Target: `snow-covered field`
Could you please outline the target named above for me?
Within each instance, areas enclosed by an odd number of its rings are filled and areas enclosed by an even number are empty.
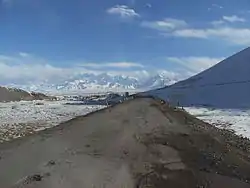
[[[0,103],[0,142],[27,135],[28,134],[48,128],[55,126],[62,122],[69,120],[77,116],[84,115],[91,112],[104,108],[106,106],[100,106],[96,105],[92,106],[88,105],[66,105],[67,101],[22,101],[18,102]]]
[[[18,102],[0,103],[0,142],[6,141],[11,139],[16,138],[55,126],[63,122],[73,118],[77,116],[84,115],[89,113],[100,109],[105,108],[105,106],[95,105],[65,105],[70,101],[22,101]],[[235,131],[236,134],[246,137],[250,138],[250,110],[221,109],[189,107],[185,109],[186,111],[200,119],[213,125],[219,128],[227,129]]]
[[[250,138],[250,110],[246,110],[226,109],[221,109],[203,108],[189,107],[184,109],[186,110],[186,111],[200,119],[215,126],[219,128],[232,130],[238,135],[242,135],[242,136]]]

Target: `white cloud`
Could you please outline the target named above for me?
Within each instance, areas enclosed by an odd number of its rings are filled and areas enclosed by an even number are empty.
[[[12,62],[18,60],[16,58],[4,55],[0,55],[0,62],[4,62],[3,61],[7,63],[8,62]]]
[[[136,67],[141,68],[145,67],[142,65],[137,63],[127,62],[117,62],[115,63],[104,63],[100,64],[94,63],[89,63],[81,64],[80,66],[84,67],[97,68],[103,68],[107,67],[114,68],[134,68]]]
[[[75,75],[87,73],[95,74],[95,75],[99,74],[106,73],[114,75],[118,75],[133,76],[138,77],[143,71],[147,71],[154,73],[155,69],[149,70],[149,68],[137,63],[129,62],[123,62],[99,63],[101,64],[93,63],[85,63],[79,64],[79,62],[71,62],[71,67],[63,67],[52,65],[53,63],[44,59],[33,56],[28,56],[24,58],[18,54],[18,56],[10,56],[0,55],[0,84],[11,83],[30,82],[34,83],[42,81],[50,81],[53,83],[60,81],[66,80],[71,77]],[[129,68],[133,68],[133,70],[127,69]]]
[[[86,67],[84,67],[77,62],[71,62],[71,67],[64,67],[56,66],[51,62],[34,56],[30,56],[26,58],[24,58],[18,55],[13,57],[3,56],[5,55],[0,55],[0,64],[0,85],[10,85],[17,84],[15,85],[30,84],[38,84],[44,81],[51,84],[61,83],[72,78],[78,77],[86,73],[95,75],[99,75],[104,73],[109,75],[118,76],[127,76],[145,82],[150,78],[154,77],[157,75],[161,75],[171,80],[176,81],[189,77],[191,75],[190,71],[181,72],[161,69],[162,70],[148,66],[143,67],[143,65],[138,64],[130,62],[107,63],[101,64],[105,67],[102,68],[108,67],[109,69],[94,69],[98,66],[99,68],[100,64],[94,63],[85,63]],[[141,69],[125,69],[128,67],[138,67]],[[118,69],[113,69],[113,67],[118,67]]]
[[[220,39],[222,39],[234,44],[241,45],[250,45],[250,29],[246,28],[238,28],[225,27],[221,28],[201,29],[191,29],[177,30],[170,34],[173,35],[171,36],[190,38],[200,38],[207,39],[211,37],[216,37]]]
[[[145,27],[158,30],[161,31],[166,31],[173,30],[178,28],[182,28],[187,26],[187,23],[183,20],[176,19],[170,18],[166,18],[166,19],[158,21],[145,21],[140,24],[142,25],[140,26]]]
[[[219,8],[219,9],[223,9],[224,7],[220,5],[216,4],[212,4],[212,7]]]
[[[193,38],[208,38],[208,34],[206,30],[198,29],[183,29],[181,30],[176,30],[171,33],[166,33],[165,37],[166,36],[174,36],[178,37]]]
[[[224,24],[226,22],[223,20],[214,20],[216,21],[212,21],[211,24],[215,26],[219,26]]]
[[[19,56],[24,57],[22,58],[28,57],[31,55],[25,52],[19,52]]]
[[[115,15],[118,15],[122,18],[132,18],[141,16],[133,9],[128,7],[129,6],[123,5],[117,5],[113,7],[108,9],[107,12],[107,13]]]
[[[229,22],[244,22],[247,21],[243,18],[239,17],[235,15],[231,15],[233,16],[223,16],[223,19]]]
[[[57,78],[62,76],[63,75],[67,75],[68,71],[65,70],[61,68],[57,68],[52,66],[48,64],[44,65],[38,64],[31,65],[21,64],[9,65],[11,64],[0,63],[0,75],[1,81],[6,80],[10,80],[14,79],[21,80],[25,80],[29,79],[33,81],[36,81],[50,79],[57,77]]]
[[[242,46],[250,45],[250,29],[248,28],[230,27],[223,24],[224,20],[211,22],[213,23],[211,24],[221,24],[221,26],[219,27],[203,28],[192,28],[188,23],[183,20],[171,19],[166,19],[162,21],[143,22],[142,21],[141,26],[157,30],[162,35],[166,37],[174,37],[191,38],[208,39],[215,38],[219,40],[224,40],[230,43],[237,45],[244,45]],[[232,17],[231,21],[236,19]]]
[[[187,68],[191,71],[195,73],[198,73],[209,68],[218,63],[222,61],[225,58],[220,58],[202,57],[168,57],[166,61],[176,63]]]
[[[30,65],[24,64],[13,65],[2,63],[0,63],[0,84],[6,85],[11,84],[21,84],[34,83],[32,84],[40,83],[46,81],[52,84],[65,81],[75,76],[78,76],[86,73],[90,74],[99,75],[105,73],[110,74],[108,75],[128,76],[136,79],[145,80],[159,73],[164,74],[168,78],[175,81],[188,77],[187,72],[183,74],[176,72],[162,70],[152,69],[147,68],[138,70],[128,71],[121,70],[117,71],[112,70],[108,71],[100,70],[93,70],[87,68],[77,66],[69,67],[56,67],[50,64],[35,64]]]
[[[194,57],[184,57],[180,58],[176,57],[170,57],[166,59],[170,62],[177,63],[181,66],[182,70],[177,71],[173,71],[159,70],[155,68],[148,66],[144,66],[140,64],[131,62],[115,62],[98,64],[96,63],[85,63],[79,64],[79,62],[72,62],[70,67],[62,67],[54,66],[52,62],[33,56],[29,56],[24,58],[20,56],[11,57],[0,55],[0,84],[8,84],[13,83],[17,84],[30,82],[33,83],[44,81],[47,81],[53,83],[64,81],[74,76],[83,74],[88,73],[98,75],[103,73],[107,73],[113,75],[121,75],[145,80],[150,77],[160,73],[171,79],[176,80],[182,79],[207,68],[222,60],[222,58]],[[126,68],[140,68],[131,70]]]
[[[215,26],[219,26],[225,24],[227,22],[233,23],[236,22],[245,22],[247,21],[243,18],[239,17],[235,15],[231,15],[233,16],[223,16],[222,19],[213,21],[210,23]]]
[[[149,3],[148,2],[145,6],[149,8],[152,8],[152,5]]]
[[[208,11],[212,11],[214,9],[223,9],[224,7],[220,5],[216,4],[212,4],[210,8],[209,6],[207,9]]]

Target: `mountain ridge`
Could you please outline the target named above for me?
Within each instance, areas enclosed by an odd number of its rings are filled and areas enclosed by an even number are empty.
[[[24,84],[8,84],[7,86],[19,88],[29,91],[43,92],[47,93],[48,92],[57,92],[62,93],[73,92],[84,92],[91,91],[111,91],[136,90],[145,91],[151,89],[160,88],[165,86],[170,85],[180,80],[179,76],[169,76],[167,73],[162,72],[154,74],[148,75],[143,75],[140,77],[121,75],[112,75],[107,73],[95,74],[89,74],[91,73],[75,75],[69,78],[68,79],[53,83],[49,82],[32,83]]]
[[[6,102],[15,101],[28,100],[26,101],[34,100],[38,100],[49,99],[49,97],[41,93],[32,92],[28,92],[24,90],[15,88],[9,88],[0,86],[0,102]]]
[[[250,92],[250,49],[249,47],[225,59],[219,63],[212,67],[200,73],[185,80],[176,83],[170,86],[159,89],[146,92],[147,94],[159,97],[166,100],[175,105],[188,106],[209,106],[219,108],[250,108],[250,98],[249,100]]]

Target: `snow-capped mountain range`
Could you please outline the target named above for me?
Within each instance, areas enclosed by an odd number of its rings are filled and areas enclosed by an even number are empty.
[[[35,83],[31,82],[23,84],[8,84],[7,87],[14,87],[23,89],[29,91],[36,91],[48,93],[53,93],[57,92],[61,93],[80,92],[87,92],[91,91],[95,92],[104,91],[115,91],[136,90],[141,91],[151,89],[160,88],[165,86],[170,85],[180,80],[180,75],[171,75],[168,73],[163,71],[153,74],[138,75],[137,77],[133,76],[117,75],[113,75],[108,73],[94,74],[86,73],[73,76],[65,80],[58,81],[54,82],[50,80],[50,81],[37,82]]]

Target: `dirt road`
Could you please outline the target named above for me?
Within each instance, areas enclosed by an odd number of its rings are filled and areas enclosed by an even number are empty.
[[[141,188],[145,187],[158,188],[168,187],[179,188],[208,187],[215,188],[228,187],[244,188],[250,187],[250,142],[227,131],[221,131],[185,113],[152,99],[135,99],[105,110],[74,119],[54,128],[8,143],[0,144],[0,188],[9,188],[98,188]]]

